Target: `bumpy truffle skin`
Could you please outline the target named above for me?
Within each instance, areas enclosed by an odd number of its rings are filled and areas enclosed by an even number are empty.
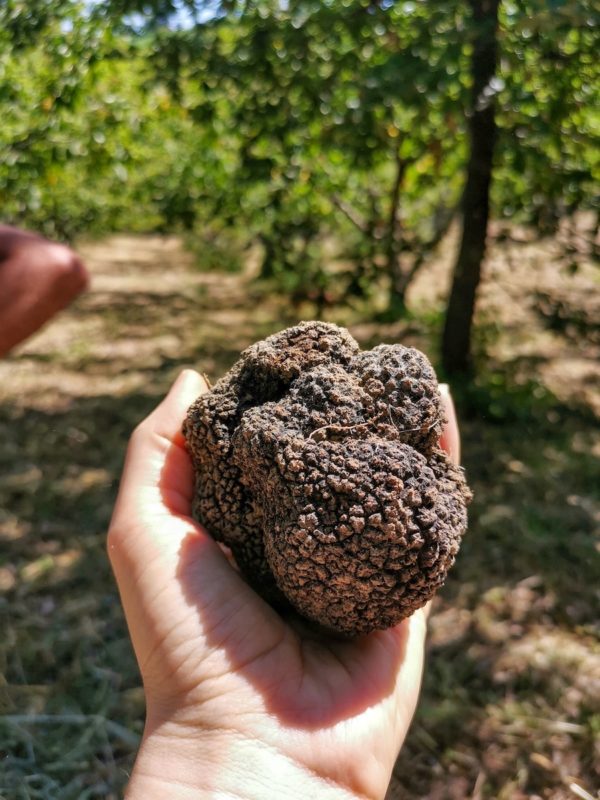
[[[183,430],[196,473],[194,515],[216,539],[228,545],[245,577],[270,603],[289,603],[305,617],[342,634],[352,636],[390,627],[426,603],[442,584],[454,560],[467,523],[466,507],[471,496],[461,470],[450,462],[438,444],[444,420],[436,376],[424,354],[401,345],[382,345],[363,353],[346,330],[322,322],[307,322],[283,331],[247,349],[232,370],[190,408]]]

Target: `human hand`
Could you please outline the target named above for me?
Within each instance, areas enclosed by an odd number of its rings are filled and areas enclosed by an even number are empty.
[[[59,311],[69,305],[89,284],[89,276],[79,256],[67,246],[49,241],[36,234],[0,224],[0,357],[7,355],[9,351],[36,331]]]
[[[121,486],[109,532],[108,546],[145,688],[147,704],[146,728],[127,793],[128,800],[163,798],[241,798],[263,800],[270,798],[384,798],[393,767],[416,706],[422,670],[427,610],[421,609],[392,629],[375,632],[351,642],[324,636],[295,620],[285,620],[257,595],[230,564],[222,549],[191,516],[194,475],[180,429],[187,409],[206,386],[200,375],[188,370],[180,376],[163,402],[135,431],[129,445]],[[458,460],[458,432],[449,393],[442,392],[449,421],[441,442],[453,459]]]

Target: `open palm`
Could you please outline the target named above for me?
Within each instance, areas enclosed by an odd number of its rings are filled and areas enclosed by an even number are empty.
[[[194,475],[180,430],[188,406],[206,387],[199,375],[186,370],[163,402],[136,430],[131,439],[119,495],[109,533],[109,549],[145,687],[148,707],[145,741],[135,769],[168,784],[169,767],[156,764],[159,753],[168,751],[178,771],[176,752],[181,750],[185,786],[194,787],[193,763],[201,771],[199,786],[216,788],[229,781],[228,768],[215,753],[240,753],[257,771],[266,766],[270,773],[281,760],[286,774],[290,766],[344,796],[382,798],[416,705],[421,677],[426,616],[424,609],[390,630],[372,633],[349,643],[319,633],[294,616],[284,620],[245,583],[218,544],[190,517]],[[457,436],[453,414],[444,445],[456,457]],[[284,794],[280,789],[273,796],[304,797],[304,792]]]

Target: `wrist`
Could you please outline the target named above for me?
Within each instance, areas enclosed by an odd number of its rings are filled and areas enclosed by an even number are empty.
[[[164,728],[154,731],[142,742],[126,794],[126,800],[196,800],[300,800],[311,796],[323,800],[369,800],[364,795],[316,773],[270,745],[237,732],[208,730],[182,734],[180,730]]]

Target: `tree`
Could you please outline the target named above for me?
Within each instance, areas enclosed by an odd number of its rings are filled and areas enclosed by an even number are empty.
[[[36,7],[18,0],[0,6],[0,92],[4,113],[0,134],[0,213],[2,220],[33,228],[66,240],[80,232],[96,233],[108,230],[146,230],[182,227],[192,217],[195,223],[195,206],[208,158],[199,170],[198,153],[206,141],[183,105],[174,105],[166,88],[150,78],[151,38],[116,31],[110,21],[93,15],[86,4],[64,0],[37,0]],[[219,171],[216,166],[211,169],[216,181]]]
[[[443,3],[314,2],[306,0],[284,4],[258,0],[223,8],[215,18],[182,30],[163,28],[157,35],[156,73],[178,92],[186,85],[197,87],[197,105],[191,110],[200,125],[218,130],[221,146],[231,148],[232,180],[226,192],[219,195],[215,212],[233,216],[264,245],[263,275],[277,278],[290,291],[320,283],[335,283],[340,295],[361,295],[386,287],[392,316],[403,311],[406,289],[450,224],[460,193],[463,129],[456,100],[465,90],[463,79],[466,56],[461,30],[462,4],[450,9]],[[348,269],[330,268],[332,255],[324,256],[324,245],[334,239],[341,245],[333,260],[347,265]]]
[[[492,192],[493,207],[496,215],[531,225],[542,235],[555,235],[560,219],[592,206],[600,179],[600,153],[597,144],[599,134],[597,110],[600,104],[600,63],[598,59],[600,20],[597,3],[586,0],[506,0],[500,9],[501,49],[498,71],[499,90],[497,108],[498,141],[497,145],[496,176]]]
[[[471,67],[473,86],[469,122],[470,156],[463,202],[463,232],[445,322],[442,345],[443,364],[448,374],[464,373],[470,366],[471,335],[476,292],[481,276],[488,217],[491,211],[499,216],[533,225],[540,235],[555,234],[560,219],[594,206],[594,193],[600,179],[600,158],[597,146],[600,67],[596,54],[598,49],[598,17],[596,5],[589,0],[507,0],[503,3],[470,0],[475,47]],[[491,184],[493,167],[497,179]]]
[[[466,372],[470,365],[471,333],[476,294],[480,279],[485,250],[489,215],[490,191],[496,133],[495,110],[498,17],[499,0],[469,0],[473,17],[473,51],[471,64],[472,86],[471,103],[469,111],[469,134],[470,154],[462,203],[463,222],[461,243],[454,271],[453,281],[447,309],[442,344],[443,367],[449,375]]]
[[[106,0],[8,0],[0,6],[0,98],[6,111],[0,130],[2,217],[66,237],[83,230],[209,230],[216,255],[222,238],[263,244],[263,274],[296,299],[308,294],[322,304],[371,296],[371,308],[395,320],[404,310],[408,286],[443,237],[463,196],[464,232],[446,327],[444,358],[449,370],[466,367],[488,213],[535,226],[540,235],[554,232],[560,218],[590,206],[600,175],[597,117],[600,62],[594,0],[504,0],[503,4],[471,0],[288,0]],[[489,189],[495,137],[494,181]],[[472,145],[468,164],[467,128]]]

